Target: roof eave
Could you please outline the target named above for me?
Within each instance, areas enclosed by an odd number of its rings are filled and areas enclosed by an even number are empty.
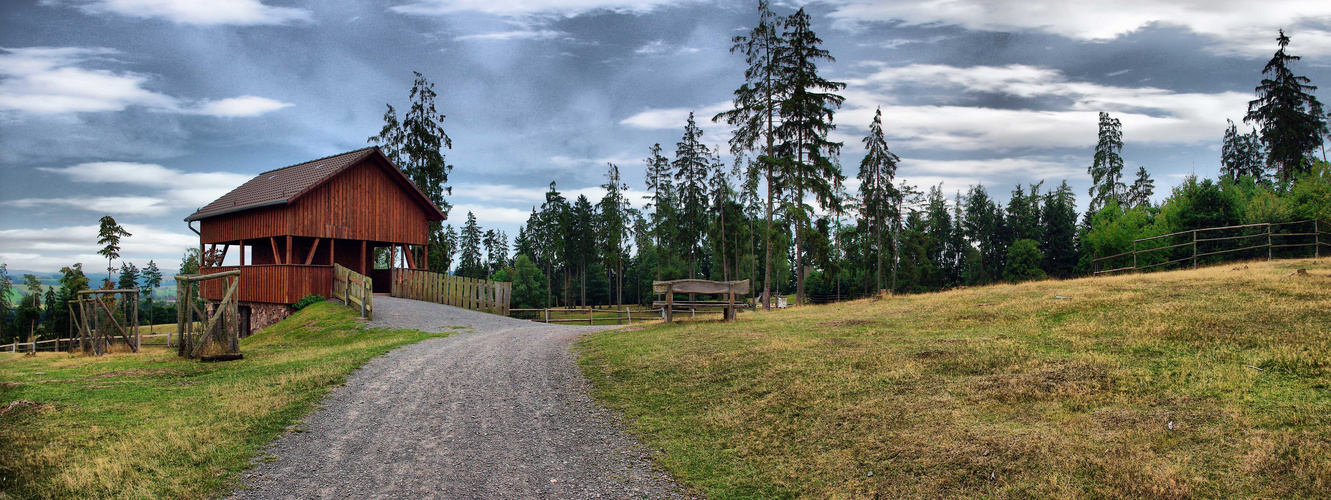
[[[196,213],[183,220],[190,222],[227,214],[253,209],[279,205],[284,205],[289,203],[290,199],[282,199],[268,202],[250,205],[231,207],[224,210],[202,214]]]

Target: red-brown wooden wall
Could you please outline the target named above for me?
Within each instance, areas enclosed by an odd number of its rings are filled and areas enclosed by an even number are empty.
[[[290,204],[259,208],[207,218],[200,221],[201,243],[206,244],[274,237],[283,237],[287,235],[423,245],[428,241],[428,213],[402,184],[390,177],[389,166],[375,155],[371,155]]]
[[[200,269],[201,274],[209,274],[238,269],[242,272],[240,279],[239,300],[243,302],[257,302],[287,304],[295,303],[305,296],[313,294],[327,296],[331,293],[333,277],[332,265],[258,265],[256,266],[229,266]],[[212,300],[220,300],[225,292],[225,279],[202,281],[202,297]]]

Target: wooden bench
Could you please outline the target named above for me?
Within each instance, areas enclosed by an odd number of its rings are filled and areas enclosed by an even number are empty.
[[[665,300],[653,301],[653,307],[662,307],[665,323],[673,322],[673,312],[675,308],[686,309],[722,309],[724,321],[730,322],[736,320],[737,310],[745,304],[736,301],[736,296],[750,293],[750,280],[734,281],[716,281],[693,279],[662,281],[653,281],[653,290],[656,295],[665,295]],[[674,295],[681,293],[715,295],[725,296],[725,300],[700,301],[696,300],[684,301],[674,301]]]

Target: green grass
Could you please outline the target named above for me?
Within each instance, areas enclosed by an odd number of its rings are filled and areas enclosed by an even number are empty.
[[[60,353],[41,353],[34,357],[0,353],[0,488],[0,497],[25,498],[203,498],[225,493],[237,484],[237,472],[246,469],[252,456],[264,445],[295,426],[327,392],[363,363],[396,347],[445,334],[364,328],[351,310],[322,302],[307,308],[288,319],[240,342],[244,360],[221,363],[203,363],[181,359],[161,348],[146,348],[142,354],[113,354],[98,358]]]
[[[741,315],[738,323],[702,321],[600,332],[581,341],[582,367],[597,388],[598,398],[616,408],[674,475],[711,498],[1328,498],[1331,490],[1331,265],[1301,261],[1229,264],[1200,270],[997,286]],[[1309,276],[1284,277],[1300,266],[1308,268]]]

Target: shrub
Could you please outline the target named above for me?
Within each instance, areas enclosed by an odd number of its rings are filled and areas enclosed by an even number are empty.
[[[1013,283],[1031,280],[1037,280],[1047,278],[1046,274],[1040,267],[1043,257],[1036,241],[1029,239],[1022,239],[1017,241],[1008,249],[1004,271],[1004,278],[1008,281]]]
[[[292,305],[293,309],[300,310],[313,304],[326,301],[325,297],[316,294],[312,294],[304,297]]]

